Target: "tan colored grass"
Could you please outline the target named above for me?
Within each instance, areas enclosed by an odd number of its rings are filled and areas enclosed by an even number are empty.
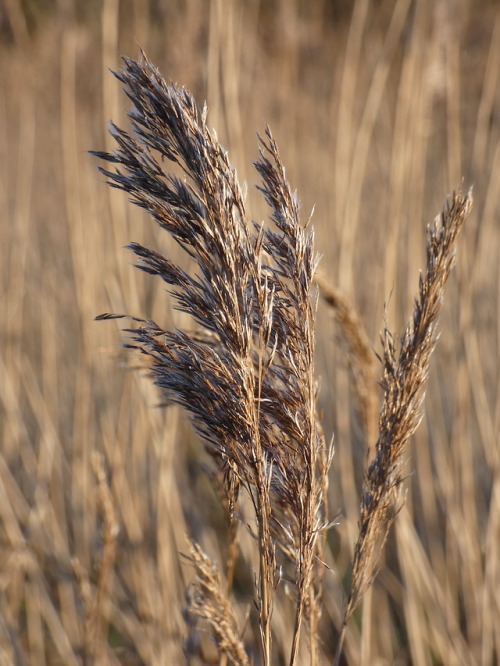
[[[398,348],[393,335],[386,326],[382,334],[383,352],[383,374],[382,385],[384,396],[379,418],[379,433],[374,456],[365,472],[360,511],[359,532],[354,553],[352,576],[343,621],[345,626],[373,580],[376,566],[401,502],[401,489],[407,464],[406,451],[409,439],[419,425],[424,385],[428,376],[430,359],[437,341],[436,321],[443,301],[444,289],[454,261],[456,239],[472,207],[472,194],[463,195],[460,191],[452,195],[428,232],[427,243],[427,266],[419,281],[419,292],[415,302],[413,316],[402,337]],[[342,634],[336,654],[335,664],[339,664],[343,638]]]
[[[215,637],[216,643],[221,653],[237,664],[245,666],[251,663],[242,643],[233,607],[223,592],[221,577],[217,568],[198,545],[191,541],[189,551],[191,560],[196,572],[196,577],[188,593],[189,603],[189,612],[205,620],[210,627],[210,634]]]
[[[164,73],[209,101],[210,119],[248,186],[248,204],[258,222],[268,214],[253,187],[251,160],[256,154],[254,130],[270,122],[291,182],[299,187],[304,220],[314,203],[317,244],[325,274],[356,307],[375,350],[385,302],[390,330],[401,331],[410,313],[418,272],[425,262],[423,225],[439,210],[442,197],[461,177],[474,184],[475,207],[463,233],[457,266],[450,279],[440,321],[441,338],[434,354],[421,426],[410,441],[406,503],[394,525],[372,592],[372,599],[347,627],[344,654],[347,664],[396,663],[426,665],[431,662],[495,665],[500,654],[499,625],[498,381],[498,218],[495,205],[500,187],[498,110],[498,35],[500,17],[496,3],[483,2],[479,13],[468,0],[454,13],[445,2],[318,3],[280,2],[272,12],[265,3],[210,3],[210,14],[195,0],[186,1],[182,14],[170,2],[150,19],[138,3],[106,3],[106,14],[67,11],[37,15],[20,41],[5,43],[6,23],[0,25],[0,290],[4,314],[0,328],[0,457],[1,661],[35,664],[76,664],[82,658],[85,615],[70,560],[76,556],[90,573],[102,554],[96,485],[89,458],[93,449],[102,451],[120,530],[110,597],[109,663],[184,664],[183,644],[187,631],[182,614],[183,592],[193,572],[177,555],[185,549],[184,532],[191,532],[224,571],[228,552],[220,506],[207,481],[207,460],[177,408],[155,409],[159,397],[119,348],[116,329],[92,322],[97,311],[136,312],[157,320],[163,328],[186,326],[186,316],[171,310],[164,289],[130,267],[122,247],[132,240],[181,260],[178,250],[150,227],[120,193],[103,187],[84,151],[105,144],[106,121],[119,118],[126,105],[107,67],[118,68],[121,53],[136,54],[140,42]],[[321,415],[327,442],[334,430],[336,453],[329,489],[333,510],[343,512],[339,524],[329,535],[318,660],[330,663],[342,622],[342,606],[356,531],[365,452],[363,428],[346,356],[324,302],[319,303],[316,350]],[[239,529],[239,557],[234,568],[238,618],[244,618],[254,589],[243,570],[255,570],[252,538]],[[284,585],[274,599],[274,660],[287,660],[293,618]],[[300,664],[309,661],[307,640],[299,646]],[[253,627],[246,625],[244,641],[254,640]]]

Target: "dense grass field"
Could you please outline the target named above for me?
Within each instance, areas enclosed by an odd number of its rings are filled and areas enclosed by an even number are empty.
[[[256,186],[257,134],[271,126],[292,188],[297,190],[303,222],[312,213],[321,274],[360,315],[379,375],[380,334],[384,326],[401,333],[412,312],[420,271],[425,265],[425,232],[452,190],[473,185],[474,205],[458,240],[457,262],[447,285],[420,424],[405,456],[404,503],[394,523],[373,585],[347,626],[342,663],[350,665],[493,666],[500,661],[500,335],[500,8],[494,0],[314,0],[245,0],[9,2],[0,6],[0,428],[0,665],[225,664],[200,622],[186,612],[193,569],[186,557],[189,534],[223,570],[228,546],[226,515],[211,482],[211,463],[182,410],[162,402],[139,357],[122,348],[124,320],[100,322],[94,318],[105,311],[155,319],[165,328],[193,326],[186,314],[175,310],[163,283],[133,269],[133,255],[123,247],[133,241],[152,247],[189,269],[176,244],[120,192],[105,186],[89,150],[113,150],[108,120],[125,127],[129,102],[109,70],[120,69],[122,55],[138,58],[142,47],[166,78],[189,88],[200,105],[208,101],[208,119],[246,186],[252,218],[258,222],[269,214]],[[336,310],[319,299],[316,332],[316,364],[321,422],[327,441],[335,440],[329,487],[330,513],[338,523],[328,531],[318,665],[332,663],[338,638],[358,527],[363,469],[376,441],[376,424],[362,421],[348,337]],[[233,603],[252,664],[261,664],[254,613],[255,557],[252,538],[244,524],[239,529],[240,554],[234,571]],[[273,664],[288,664],[293,613],[286,599],[286,574],[272,617]],[[305,636],[297,663],[310,664]],[[382,393],[372,388],[376,411]]]

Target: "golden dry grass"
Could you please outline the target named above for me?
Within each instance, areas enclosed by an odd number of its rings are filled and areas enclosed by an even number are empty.
[[[254,193],[255,132],[269,123],[278,142],[290,183],[299,190],[304,220],[315,204],[314,224],[323,274],[357,307],[372,345],[378,352],[385,305],[390,329],[401,330],[412,310],[419,270],[424,264],[424,232],[448,193],[463,180],[474,185],[475,206],[459,243],[458,264],[449,281],[439,325],[441,336],[433,361],[421,426],[412,440],[406,481],[407,501],[394,524],[378,579],[346,631],[345,664],[496,664],[500,656],[500,599],[499,336],[500,14],[495,2],[389,1],[244,3],[227,1],[152,4],[149,17],[142,2],[107,0],[26,17],[15,2],[4,2],[0,70],[0,112],[1,288],[3,308],[0,356],[1,455],[0,460],[0,664],[171,664],[204,663],[216,658],[211,644],[183,619],[184,593],[193,571],[177,553],[187,551],[186,531],[218,562],[227,560],[224,515],[207,479],[201,447],[177,408],[155,409],[160,397],[121,349],[118,327],[92,321],[105,310],[155,317],[166,328],[185,324],[161,286],[131,268],[125,245],[133,241],[149,244],[180,260],[178,250],[119,194],[104,187],[86,150],[111,148],[104,123],[111,118],[122,125],[127,104],[108,68],[118,68],[120,54],[137,56],[139,43],[166,76],[192,89],[199,101],[208,100],[210,121],[243,179],[247,179],[252,210],[267,215]],[[331,532],[320,633],[326,661],[333,658],[356,535],[366,443],[347,347],[327,305],[318,312],[317,366],[325,436],[336,435],[330,486],[332,511],[341,513],[338,527]],[[235,570],[241,627],[253,592],[252,562],[239,562]],[[275,664],[287,659],[292,621],[284,612],[273,617]],[[250,553],[246,534],[241,533],[242,553]],[[303,645],[299,663],[308,663],[307,645]]]

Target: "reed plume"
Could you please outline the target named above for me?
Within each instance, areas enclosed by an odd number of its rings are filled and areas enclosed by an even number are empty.
[[[406,447],[409,439],[418,426],[423,396],[423,387],[428,375],[430,359],[438,338],[436,327],[437,319],[443,300],[444,288],[455,260],[455,242],[472,205],[472,193],[464,194],[457,190],[445,203],[443,210],[428,229],[426,245],[426,268],[419,280],[419,292],[414,305],[413,315],[402,336],[398,348],[389,329],[385,326],[381,336],[383,377],[381,382],[384,395],[379,418],[379,432],[373,459],[365,471],[360,508],[359,531],[355,547],[350,588],[345,608],[341,636],[338,644],[335,664],[339,663],[346,624],[373,580],[377,561],[397,512],[404,472]]]
[[[316,303],[313,281],[317,258],[313,248],[314,232],[300,222],[298,202],[288,186],[278,149],[268,128],[260,142],[260,158],[255,165],[262,179],[260,189],[270,207],[274,227],[249,223],[242,191],[224,150],[207,124],[206,108],[199,112],[189,92],[165,81],[145,57],[140,63],[126,58],[123,71],[114,75],[123,83],[134,108],[129,112],[131,131],[124,131],[112,123],[110,129],[118,147],[113,153],[93,152],[96,156],[117,167],[113,170],[101,168],[110,185],[128,192],[132,202],[146,210],[162,228],[169,232],[196,264],[196,273],[192,276],[161,254],[134,242],[128,246],[138,258],[137,267],[166,281],[179,309],[192,316],[198,331],[165,331],[156,322],[132,318],[138,326],[127,330],[133,339],[128,346],[138,348],[149,357],[154,380],[168,399],[186,408],[207,449],[224,473],[226,494],[233,515],[240,487],[247,491],[254,510],[260,563],[257,592],[263,661],[271,664],[271,621],[274,593],[280,578],[280,562],[292,560],[295,564],[296,610],[290,664],[296,663],[303,614],[315,604],[311,594],[321,532],[326,523],[325,497],[330,456],[317,420],[314,369],[314,330]],[[184,174],[181,178],[163,169],[166,160],[175,163]],[[99,318],[123,316],[106,314]]]

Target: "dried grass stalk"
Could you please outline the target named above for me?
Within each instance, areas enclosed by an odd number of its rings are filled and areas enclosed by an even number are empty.
[[[77,558],[72,558],[72,566],[74,574],[78,582],[79,591],[84,605],[86,619],[84,629],[84,647],[86,659],[96,664],[101,664],[105,662],[106,647],[106,636],[108,628],[109,604],[113,579],[113,573],[119,529],[111,491],[106,475],[103,458],[101,454],[95,451],[91,455],[91,463],[98,486],[97,491],[97,498],[103,522],[102,537],[102,553],[97,568],[98,575],[95,587],[91,584],[88,573]]]
[[[379,419],[379,433],[374,457],[366,471],[363,486],[360,511],[359,531],[354,554],[351,583],[344,614],[341,638],[338,645],[335,664],[339,663],[346,624],[373,580],[377,561],[397,511],[405,461],[404,455],[408,441],[418,425],[423,394],[423,386],[428,376],[429,362],[437,340],[436,323],[443,299],[444,287],[454,263],[456,239],[472,206],[472,193],[464,194],[458,190],[447,200],[441,213],[428,230],[426,246],[426,270],[419,280],[419,293],[415,301],[412,320],[408,324],[397,349],[392,334],[386,326],[382,334],[382,356],[383,374],[382,385],[384,396]]]
[[[352,378],[353,388],[363,429],[367,449],[373,446],[376,440],[377,432],[377,417],[378,405],[377,394],[376,361],[375,355],[362,320],[354,305],[335,287],[328,281],[324,275],[317,273],[315,277],[322,298],[333,310],[347,346],[347,358]]]

